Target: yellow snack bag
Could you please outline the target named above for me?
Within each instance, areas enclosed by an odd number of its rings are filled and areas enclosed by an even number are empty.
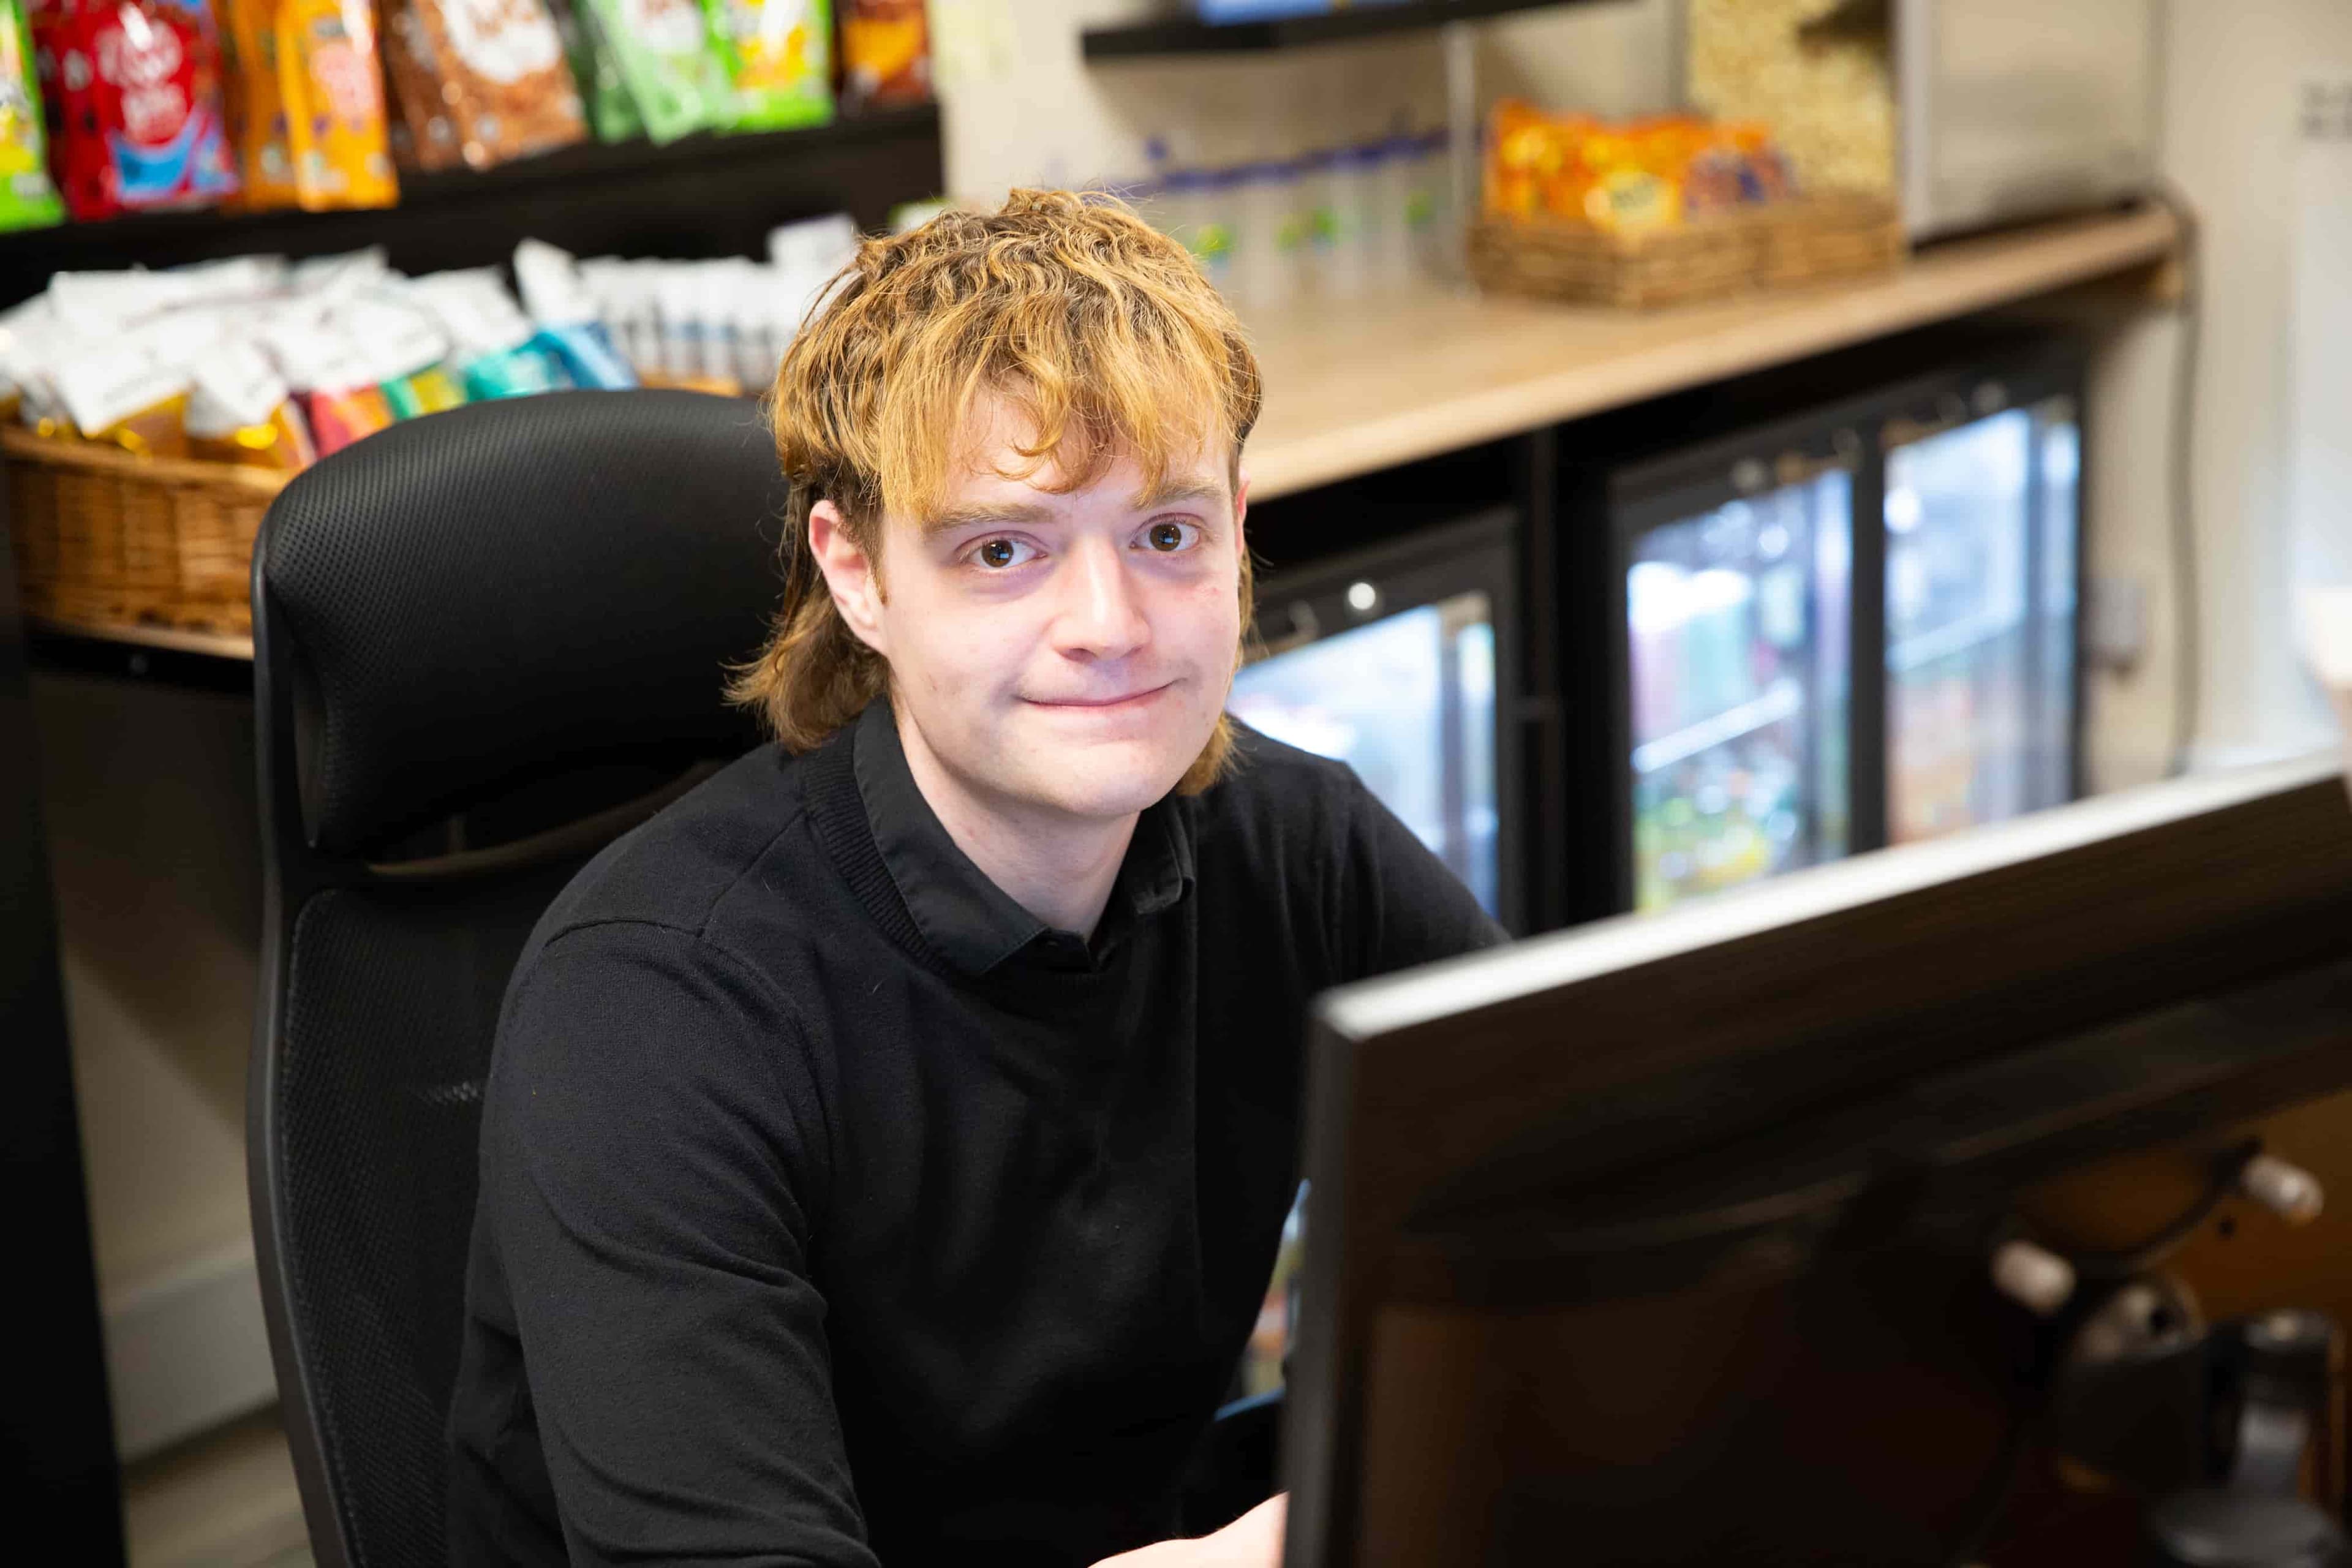
[[[298,201],[307,210],[390,206],[399,195],[388,149],[386,115],[370,0],[275,0],[275,35],[279,87],[285,105]]]

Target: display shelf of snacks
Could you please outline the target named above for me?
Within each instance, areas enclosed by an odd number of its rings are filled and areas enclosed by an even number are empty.
[[[381,245],[394,265],[415,273],[493,263],[528,235],[584,252],[694,257],[750,253],[774,224],[837,209],[877,229],[900,206],[936,195],[943,174],[920,0],[0,0],[0,69],[22,93],[16,111],[0,108],[0,306],[29,297],[55,272],[135,265],[163,267],[262,252],[301,258]]]
[[[1474,21],[1523,11],[1604,3],[1601,0],[1363,0],[1339,5],[1322,0],[1201,0],[1196,16],[1087,30],[1081,37],[1085,58],[1097,61],[1307,47],[1412,31],[1424,31],[1455,22]]]

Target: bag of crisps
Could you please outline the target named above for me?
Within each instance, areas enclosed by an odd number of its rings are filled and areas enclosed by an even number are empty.
[[[299,203],[306,210],[384,207],[396,203],[398,191],[390,159],[373,19],[369,0],[274,0],[276,55]]]
[[[581,101],[556,25],[543,0],[389,0],[381,37],[384,61],[399,111],[394,122],[394,152],[415,167],[433,171],[462,164],[482,169],[584,140],[586,130]]]
[[[278,210],[299,205],[289,141],[289,126],[280,87],[272,0],[220,0],[226,108],[241,171],[242,193],[232,205],[247,211]]]
[[[33,33],[63,197],[74,218],[87,220],[135,210],[208,205],[236,194],[240,184],[227,145],[219,75],[217,37],[207,0],[52,0],[32,14]]]
[[[662,143],[698,130],[729,125],[734,118],[733,94],[698,0],[583,0],[603,43],[608,47],[649,138]]]
[[[825,124],[832,117],[831,45],[827,0],[704,0],[711,33],[734,87],[735,129],[761,130]]]
[[[924,0],[842,0],[840,36],[843,100],[847,108],[921,103],[931,100],[929,44]]]
[[[0,231],[50,226],[63,221],[64,206],[47,169],[47,143],[28,25],[17,0],[0,0]]]

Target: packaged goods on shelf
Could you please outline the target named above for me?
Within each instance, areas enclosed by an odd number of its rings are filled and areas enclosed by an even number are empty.
[[[1445,273],[1451,203],[1446,132],[1397,131],[1214,168],[1164,167],[1132,195],[1143,215],[1188,247],[1210,280],[1246,309],[1267,309],[1301,298],[1347,299]]]
[[[387,0],[382,22],[383,55],[397,110],[393,121],[392,150],[404,162],[425,171],[464,165],[482,169],[582,141],[588,133],[581,100],[557,26],[543,0]]]
[[[1518,100],[1505,100],[1492,110],[1485,172],[1484,205],[1490,217],[1576,219],[1613,233],[1633,233],[1675,226],[1690,216],[1785,199],[1796,195],[1796,184],[1768,128],[1753,122],[1720,124],[1692,116],[1669,115],[1614,123],[1580,114],[1552,115]]]
[[[591,19],[597,47],[608,51],[647,137],[663,143],[695,131],[730,126],[735,119],[734,92],[698,0],[576,0],[581,11]]]
[[[43,0],[27,13],[48,125],[53,169],[68,213],[83,221],[124,212],[214,205],[236,194],[240,184],[227,142],[215,22],[206,0]]]
[[[274,0],[275,61],[289,132],[289,148],[298,204],[307,210],[383,207],[394,205],[399,194],[389,154],[387,121],[372,0]]]
[[[703,0],[711,35],[733,89],[733,127],[744,130],[778,129],[826,123],[833,114],[831,34],[828,0]]]
[[[63,221],[65,208],[48,173],[46,132],[29,29],[19,0],[0,0],[0,231],[45,226]]]
[[[851,108],[929,102],[932,97],[929,36],[923,0],[842,0],[838,9],[842,100]]]
[[[292,470],[396,422],[478,400],[567,389],[669,384],[731,394],[764,389],[809,308],[857,241],[854,224],[842,216],[780,228],[771,238],[772,260],[576,260],[554,246],[526,240],[513,258],[520,305],[497,268],[406,277],[391,268],[381,247],[300,261],[257,256],[163,271],[58,273],[46,292],[0,315],[0,413],[45,437],[111,446],[138,456],[200,458]]]
[[[224,57],[225,106],[240,171],[242,191],[226,205],[248,211],[278,210],[299,205],[290,138],[290,123],[278,68],[272,0],[220,0],[220,33]]]

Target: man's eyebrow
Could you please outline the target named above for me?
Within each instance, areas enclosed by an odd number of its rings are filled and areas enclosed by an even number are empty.
[[[1050,520],[1052,510],[1041,504],[1008,501],[998,503],[977,503],[951,508],[926,521],[921,529],[928,538],[974,527],[992,527],[1035,523]]]
[[[1173,479],[1149,492],[1139,494],[1131,504],[1134,510],[1149,510],[1162,507],[1199,501],[1222,501],[1226,496],[1225,483],[1221,479]]]

